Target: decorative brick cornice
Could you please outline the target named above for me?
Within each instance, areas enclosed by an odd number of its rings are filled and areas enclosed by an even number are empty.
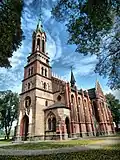
[[[48,108],[50,107],[43,109],[44,111],[48,110],[59,109],[57,108],[62,108],[70,110],[70,108],[65,106],[56,106],[58,107]]]
[[[48,68],[52,68],[50,65],[45,63],[38,59],[35,59],[35,60],[25,66],[24,68],[27,68],[28,67],[35,62],[38,61],[42,64],[48,67]]]
[[[45,56],[49,59],[51,58],[48,56],[46,56],[48,55],[43,52],[39,51],[36,51],[34,52],[30,55],[26,58],[28,58],[32,56],[36,53],[38,52],[44,56]]]
[[[28,79],[34,76],[38,75],[45,78],[49,80],[51,80],[51,78],[49,78],[40,74],[41,73],[34,73],[34,74],[22,80],[22,82],[23,82]]]
[[[54,102],[55,101],[47,98],[46,98],[38,96],[36,96],[36,98],[40,98],[43,99]]]
[[[36,89],[46,92],[53,94],[53,92],[40,88],[36,87],[33,88],[21,93],[20,95],[22,95]]]

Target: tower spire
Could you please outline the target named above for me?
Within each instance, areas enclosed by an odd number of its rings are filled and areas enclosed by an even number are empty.
[[[71,65],[71,79],[70,84],[71,82],[71,87],[75,87],[75,81],[76,83],[74,76],[72,69],[73,69]]]
[[[42,5],[42,1],[43,0],[39,1],[39,7],[40,11],[39,9],[39,15],[38,20],[37,27],[33,33],[33,38],[32,49],[32,53],[36,53],[37,50],[37,53],[40,52],[43,54],[46,54],[46,34],[42,26],[42,22],[41,24],[42,18],[42,13],[41,9]]]
[[[99,84],[98,76],[96,72],[96,79],[95,83],[95,87],[96,89]]]
[[[42,4],[42,0],[41,0],[39,6],[40,10],[39,19],[38,17],[38,22],[37,26],[36,31],[44,32],[42,24],[42,6],[41,8]]]

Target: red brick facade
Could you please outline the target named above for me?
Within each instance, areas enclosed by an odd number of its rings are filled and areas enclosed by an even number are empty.
[[[30,138],[45,139],[58,139],[56,138],[64,139],[72,137],[95,136],[105,134],[110,134],[114,133],[113,121],[111,113],[107,105],[106,100],[99,83],[97,81],[95,88],[89,89],[85,91],[81,89],[79,91],[75,85],[75,79],[72,71],[71,74],[71,79],[70,83],[62,80],[52,75],[51,67],[49,64],[49,57],[45,51],[46,47],[46,35],[41,26],[37,26],[36,33],[35,31],[33,35],[33,39],[34,43],[32,47],[32,54],[28,58],[28,62],[24,70],[24,78],[22,82],[22,93],[20,94],[20,98],[19,113],[17,131],[16,137],[24,137],[24,139]]]

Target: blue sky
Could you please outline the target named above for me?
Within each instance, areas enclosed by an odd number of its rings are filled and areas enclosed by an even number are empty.
[[[96,78],[98,79],[105,93],[110,92],[109,88],[106,84],[108,79],[104,79],[94,73],[94,68],[97,61],[95,56],[83,56],[78,53],[75,52],[75,45],[69,45],[67,44],[68,34],[66,31],[66,27],[65,27],[64,23],[60,23],[55,21],[52,17],[50,12],[52,7],[55,3],[56,0],[44,0],[42,4],[42,21],[45,32],[46,30],[47,38],[47,51],[51,61],[50,63],[55,73],[64,79],[68,81],[70,80],[70,69],[71,65],[73,66],[73,70],[78,88],[89,89],[89,88],[93,88],[95,85]],[[34,2],[36,1],[35,5],[33,7],[33,0],[27,0],[26,5],[24,9],[22,21],[22,26],[24,33],[25,39],[22,43],[22,45],[14,54],[14,56],[9,60],[11,60],[12,68],[10,69],[0,68],[0,90],[5,90],[9,89],[16,92],[20,93],[21,91],[21,82],[23,78],[24,68],[26,64],[27,60],[27,56],[31,53],[32,37],[32,33],[36,27],[37,24],[40,11],[40,1],[42,0],[34,0]],[[116,95],[120,94],[117,92],[115,92]]]

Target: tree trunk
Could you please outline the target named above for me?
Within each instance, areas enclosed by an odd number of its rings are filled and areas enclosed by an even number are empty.
[[[6,133],[5,138],[5,139],[9,140],[10,132],[9,130],[8,133],[6,129],[5,135]]]
[[[6,137],[7,135],[7,140],[9,140],[10,133],[7,133]]]

